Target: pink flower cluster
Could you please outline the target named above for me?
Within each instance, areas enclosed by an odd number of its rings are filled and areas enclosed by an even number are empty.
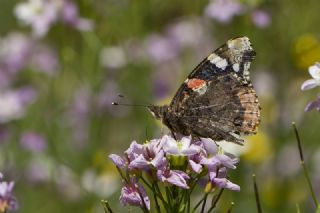
[[[170,136],[166,135],[159,139],[154,139],[144,144],[139,144],[134,140],[124,154],[124,157],[114,154],[108,155],[116,166],[124,182],[124,185],[121,191],[120,202],[124,205],[128,205],[144,207],[150,210],[150,200],[146,193],[146,191],[141,183],[141,180],[149,187],[159,183],[163,186],[169,187],[175,187],[192,192],[193,187],[190,185],[204,183],[206,185],[210,184],[212,190],[216,188],[224,188],[236,191],[240,191],[240,187],[227,179],[227,170],[236,168],[235,164],[238,162],[238,159],[231,155],[223,152],[213,140],[205,138],[195,141],[191,137],[184,137],[180,140],[176,140]]]

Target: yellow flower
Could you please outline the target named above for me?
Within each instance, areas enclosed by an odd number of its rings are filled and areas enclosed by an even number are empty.
[[[312,34],[304,34],[298,38],[295,44],[294,51],[294,52],[296,59],[296,66],[300,69],[306,70],[304,69],[306,69],[315,62],[320,60],[320,43],[318,39]]]
[[[256,135],[248,137],[245,144],[246,150],[243,155],[243,158],[254,163],[259,163],[263,161],[272,155],[272,151],[270,141],[267,135],[261,131],[256,134]]]

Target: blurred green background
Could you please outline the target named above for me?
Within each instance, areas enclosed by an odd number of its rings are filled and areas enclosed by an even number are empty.
[[[32,0],[28,1],[0,0],[0,169],[6,179],[16,181],[15,194],[19,203],[19,212],[104,212],[99,201],[106,198],[116,212],[130,212],[127,207],[121,207],[118,201],[121,185],[121,181],[107,154],[123,152],[134,139],[141,143],[148,139],[157,138],[169,130],[159,124],[145,109],[111,106],[112,101],[143,104],[151,103],[160,104],[169,103],[180,84],[194,67],[213,50],[231,38],[248,35],[258,56],[251,66],[251,79],[257,91],[262,108],[261,126],[257,135],[247,138],[246,146],[242,148],[228,144],[226,148],[239,154],[241,160],[236,170],[230,173],[230,179],[241,186],[241,193],[227,192],[223,195],[217,212],[225,212],[231,201],[235,202],[234,213],[256,212],[251,175],[256,172],[264,212],[295,212],[296,204],[300,205],[302,212],[313,212],[314,208],[308,188],[299,163],[299,156],[291,125],[292,120],[296,122],[301,135],[307,163],[316,192],[320,194],[320,158],[319,137],[320,116],[318,111],[303,112],[307,103],[315,99],[319,89],[302,92],[299,86],[309,78],[308,67],[320,59],[320,2],[316,0],[297,1],[285,0],[212,0],[183,1],[157,0],[80,0],[76,1],[56,0]]]

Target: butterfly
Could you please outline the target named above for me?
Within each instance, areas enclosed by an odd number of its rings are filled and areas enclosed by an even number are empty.
[[[161,120],[171,131],[174,137],[176,132],[183,135],[190,135],[197,137],[211,138],[215,141],[226,141],[241,144],[245,141],[239,137],[245,135],[255,134],[260,121],[260,107],[258,98],[249,77],[249,68],[256,55],[251,45],[250,40],[246,37],[238,37],[229,40],[224,44],[214,51],[206,58],[202,60],[188,76],[176,93],[170,104],[161,106],[151,105],[147,107],[154,117]]]

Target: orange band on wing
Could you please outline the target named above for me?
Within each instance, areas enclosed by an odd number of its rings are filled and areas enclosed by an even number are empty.
[[[201,87],[202,85],[206,83],[206,82],[205,80],[193,78],[193,79],[188,80],[187,84],[188,88],[193,89]]]

